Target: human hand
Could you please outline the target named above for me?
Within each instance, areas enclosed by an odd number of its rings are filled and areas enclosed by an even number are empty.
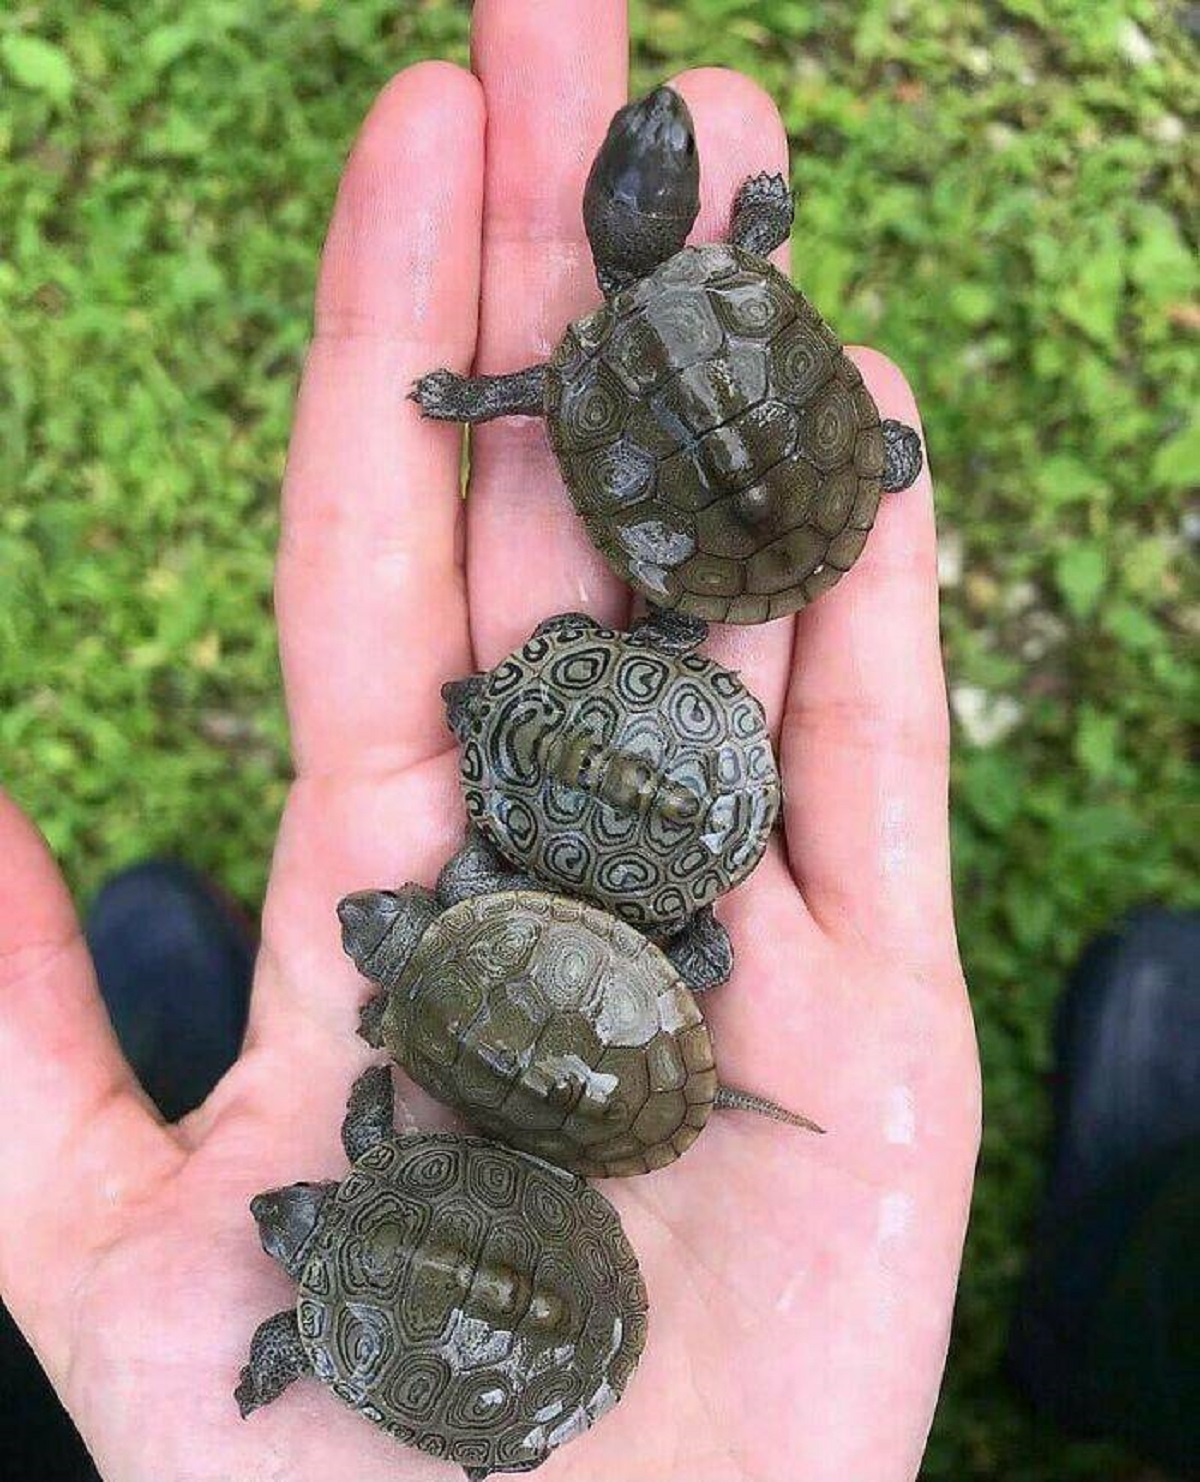
[[[628,619],[628,598],[591,547],[561,488],[541,424],[519,419],[476,431],[468,503],[459,500],[459,433],[421,419],[405,393],[432,366],[508,370],[546,356],[567,321],[597,298],[579,211],[590,154],[627,91],[625,0],[476,0],[473,38],[479,78],[437,62],[401,74],[372,109],[346,170],[323,260],[316,321],[286,476],[276,598],[297,769],[274,860],[244,1055],[201,1108],[174,1127],[160,1124],[112,1040],[66,889],[36,834],[8,803],[0,811],[0,1286],[110,1482],[324,1482],[329,1476],[433,1482],[462,1474],[387,1440],[316,1383],[303,1383],[243,1424],[231,1394],[257,1322],[294,1300],[294,1287],[259,1249],[247,1202],[261,1188],[344,1172],[337,1134],[348,1089],[366,1054],[354,1030],[365,986],[341,953],[335,903],[350,889],[432,878],[462,834],[456,750],[441,718],[440,682],[492,664],[553,612],[583,608],[616,625]],[[660,1173],[604,1184],[640,1256],[651,1301],[650,1344],[619,1408],[545,1465],[545,1482],[891,1482],[916,1473],[942,1370],[977,1141],[978,1097],[974,1041],[954,939],[946,855],[947,720],[938,644],[932,503],[928,476],[886,502],[855,571],[796,621],[713,631],[706,652],[741,671],[775,727],[787,790],[786,826],[751,881],[719,905],[738,954],[734,980],[705,1000],[724,1078],[807,1112],[829,1130],[821,1139],[754,1118],[718,1114],[692,1152]],[[772,102],[744,77],[705,69],[675,80],[695,116],[704,175],[698,238],[722,236],[736,185],[759,170],[787,170],[784,132]],[[916,424],[916,408],[900,374],[876,353],[854,353],[883,414]],[[415,1090],[404,1093],[424,1126],[445,1116]]]

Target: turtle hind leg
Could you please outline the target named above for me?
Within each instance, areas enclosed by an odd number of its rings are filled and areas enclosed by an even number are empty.
[[[369,1046],[375,1049],[384,1048],[383,1024],[390,996],[386,992],[377,994],[365,1001],[359,1008],[358,1034]]]
[[[746,251],[765,257],[789,239],[794,217],[794,202],[787,182],[782,175],[762,173],[746,180],[740,188],[735,199],[731,221],[730,240],[732,244]]]
[[[535,1470],[545,1463],[551,1453],[548,1453],[530,1462],[520,1465],[507,1467],[465,1466],[464,1469],[468,1482],[485,1482],[489,1478],[513,1475],[517,1473],[527,1473]]]
[[[312,1374],[311,1365],[300,1336],[295,1309],[286,1309],[265,1320],[256,1330],[252,1339],[248,1363],[243,1369],[234,1395],[242,1418],[246,1418],[255,1410],[275,1400],[295,1379]]]
[[[470,828],[464,845],[447,863],[439,874],[436,886],[437,901],[446,909],[466,899],[507,890],[542,889],[533,878],[508,865],[502,856],[477,828]]]
[[[885,447],[885,463],[882,485],[885,492],[897,492],[909,487],[915,482],[923,467],[923,455],[920,437],[916,430],[894,419],[884,419],[881,424]]]
[[[466,377],[445,369],[433,371],[417,380],[409,394],[409,399],[417,403],[425,416],[437,420],[474,424],[512,415],[542,416],[544,412],[546,366],[538,364],[514,373]]]
[[[703,619],[670,609],[650,605],[646,615],[636,621],[630,630],[629,642],[653,648],[665,653],[683,655],[690,653],[703,644],[708,635],[708,625]]]
[[[696,912],[683,928],[664,943],[662,949],[688,988],[695,992],[702,992],[721,985],[731,976],[733,962],[732,946],[727,932],[715,916],[709,905]]]

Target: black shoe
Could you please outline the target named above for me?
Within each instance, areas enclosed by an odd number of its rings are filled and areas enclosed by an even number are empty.
[[[86,934],[99,977],[102,994],[124,1054],[165,1119],[172,1122],[200,1104],[237,1057],[244,1030],[256,945],[249,925],[211,883],[185,865],[168,861],[150,861],[119,874],[103,886],[86,920]]]
[[[1080,1435],[1117,1440],[1182,1476],[1200,1476],[1200,914],[1146,908],[1086,950],[1068,986],[1058,1017],[1054,1151],[1025,1288],[1014,1320],[1009,1351],[1011,1371],[1025,1393],[1064,1428]]]
[[[256,945],[250,926],[205,878],[179,863],[151,861],[116,876],[102,888],[87,919],[86,932],[106,1006],[125,1055],[164,1117],[173,1121],[200,1103],[237,1057],[243,1034]],[[0,1424],[0,1476],[36,1482],[101,1482],[71,1421],[13,1321],[0,1306],[0,1394],[5,1418]]]

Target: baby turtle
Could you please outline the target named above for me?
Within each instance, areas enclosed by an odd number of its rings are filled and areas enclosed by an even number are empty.
[[[542,623],[526,643],[489,672],[444,686],[449,725],[462,743],[461,777],[469,819],[505,857],[553,889],[588,898],[657,937],[678,932],[695,914],[751,873],[765,850],[780,805],[781,787],[762,706],[735,674],[694,653],[704,625],[658,610],[628,634],[612,631],[581,613],[559,615]]]
[[[476,1137],[394,1132],[391,1073],[377,1066],[355,1081],[343,1127],[343,1144],[353,1166],[343,1182],[300,1183],[260,1194],[250,1203],[264,1249],[300,1284],[296,1305],[267,1319],[256,1330],[235,1396],[243,1417],[273,1400],[298,1377],[314,1376],[395,1439],[462,1466],[471,1482],[495,1473],[531,1471],[616,1404],[639,1361],[647,1331],[647,1299],[638,1263],[613,1206],[583,1180],[534,1158]]]
[[[670,1164],[696,1140],[715,1106],[749,1110],[816,1131],[812,1123],[766,1100],[719,1086],[711,1038],[699,1006],[666,956],[632,926],[579,900],[536,890],[508,889],[471,845],[443,869],[435,894],[411,883],[398,891],[366,891],[347,896],[339,905],[344,948],[367,978],[384,990],[363,1007],[359,1030],[370,1045],[384,1046],[418,1084],[488,1134],[582,1175],[611,1177],[644,1173]]]
[[[511,414],[543,416],[568,489],[596,545],[618,573],[655,604],[715,622],[758,623],[794,612],[835,584],[862,551],[883,491],[909,487],[923,464],[916,430],[881,417],[861,375],[814,307],[765,259],[790,234],[794,205],[783,177],[761,174],[743,183],[734,202],[729,244],[684,246],[699,209],[699,170],[692,121],[684,99],[665,86],[618,111],[593,164],[584,194],[583,217],[605,304],[569,327],[549,361],[507,375],[466,377],[441,369],[419,379],[412,394],[426,416],[473,423]]]

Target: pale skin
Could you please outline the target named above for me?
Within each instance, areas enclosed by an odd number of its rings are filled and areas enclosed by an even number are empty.
[[[549,613],[581,608],[610,623],[629,619],[627,597],[590,546],[561,488],[541,422],[516,418],[476,432],[469,501],[458,498],[460,431],[422,419],[404,393],[430,367],[499,372],[545,358],[567,320],[599,300],[579,217],[583,176],[613,110],[627,98],[625,6],[617,0],[476,0],[474,72],[427,62],[391,81],[372,110],[347,165],[323,259],[314,340],[300,396],[284,491],[276,599],[296,767],[268,890],[249,1032],[243,1056],[196,1113],[166,1127],[134,1084],[110,1032],[68,893],[38,834],[10,802],[0,805],[0,1286],[110,1482],[461,1481],[462,1472],[397,1446],[310,1380],[242,1423],[231,1395],[255,1325],[290,1301],[293,1286],[259,1247],[247,1202],[259,1189],[345,1172],[337,1135],[349,1086],[369,1055],[355,1031],[365,987],[341,952],[335,904],[349,890],[432,879],[461,837],[456,755],[438,696],[443,680],[490,667]],[[726,1113],[683,1160],[651,1176],[605,1183],[642,1262],[652,1306],[649,1347],[620,1407],[538,1473],[550,1482],[893,1482],[916,1475],[942,1374],[978,1138],[977,1052],[955,943],[947,860],[947,717],[938,642],[932,492],[927,475],[888,498],[854,572],[801,616],[752,629],[715,629],[705,651],[740,670],[775,726],[787,791],[786,827],[751,880],[719,905],[738,953],[733,980],[706,999],[723,1077],[805,1111],[828,1130],[824,1137]],[[724,237],[735,187],[749,174],[787,169],[785,137],[773,103],[745,77],[704,69],[674,79],[695,117],[704,183],[696,240]],[[918,426],[917,407],[900,373],[874,351],[853,351],[883,414]],[[420,1125],[445,1124],[435,1107],[401,1086]]]

